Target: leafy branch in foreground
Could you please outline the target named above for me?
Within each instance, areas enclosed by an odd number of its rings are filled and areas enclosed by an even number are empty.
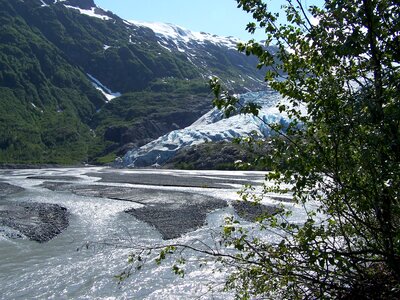
[[[279,48],[275,53],[252,40],[239,46],[239,50],[259,58],[259,68],[269,67],[266,76],[269,87],[279,92],[289,104],[280,104],[279,109],[290,117],[291,123],[284,133],[276,127],[278,134],[272,137],[264,157],[272,171],[266,175],[266,185],[261,195],[255,195],[252,190],[242,193],[243,198],[258,201],[269,192],[291,192],[294,201],[305,209],[305,219],[294,222],[287,211],[259,217],[256,231],[250,232],[233,220],[229,220],[223,229],[221,246],[235,251],[230,255],[221,257],[212,251],[208,252],[230,271],[225,288],[234,290],[238,298],[247,299],[258,297],[278,299],[318,299],[335,298],[398,299],[400,294],[400,97],[400,7],[395,0],[326,0],[323,9],[313,6],[307,9],[300,0],[288,0],[283,8],[287,21],[285,25],[278,25],[278,16],[268,10],[268,4],[260,0],[237,0],[238,6],[252,15],[255,22],[248,25],[248,31],[265,30],[266,46],[273,44]],[[215,96],[214,105],[232,112],[235,108],[236,102],[215,79],[212,83]],[[257,115],[257,106],[243,111]]]
[[[268,43],[275,43],[279,49],[275,54],[253,41],[238,46],[240,50],[259,58],[259,67],[271,67],[266,76],[269,86],[285,97],[290,104],[279,107],[282,112],[286,112],[292,121],[285,134],[276,136],[266,157],[273,171],[266,176],[276,192],[283,186],[290,186],[295,201],[306,208],[307,219],[299,225],[284,221],[284,216],[260,219],[260,231],[275,229],[282,235],[277,243],[241,236],[242,242],[239,251],[244,255],[254,255],[258,265],[239,268],[230,277],[227,285],[245,299],[253,295],[287,298],[313,298],[352,297],[397,298],[400,292],[400,208],[399,204],[400,150],[400,111],[399,90],[400,28],[398,21],[400,9],[394,1],[325,1],[324,9],[310,7],[308,13],[300,1],[288,1],[284,8],[288,25],[277,25],[277,16],[268,11],[268,5],[262,1],[238,0],[238,6],[252,14],[256,22],[248,25],[249,32],[264,29]],[[214,81],[214,90],[221,99],[228,98]],[[239,238],[233,238],[232,245],[237,242]],[[306,107],[305,114],[299,107]]]

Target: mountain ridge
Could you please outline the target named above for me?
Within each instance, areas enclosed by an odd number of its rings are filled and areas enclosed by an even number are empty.
[[[147,26],[134,24],[98,7],[93,0],[33,0],[29,1],[11,0],[0,0],[2,7],[0,14],[0,130],[0,163],[49,163],[104,162],[133,145],[141,145],[170,131],[188,126],[210,108],[210,94],[205,81],[212,74],[226,79],[226,84],[236,91],[244,91],[249,88],[254,90],[262,88],[263,73],[255,69],[256,63],[231,47],[209,41],[205,37],[213,38],[211,34],[195,33],[182,29],[181,33],[203,37],[203,41],[174,41],[162,36]]]

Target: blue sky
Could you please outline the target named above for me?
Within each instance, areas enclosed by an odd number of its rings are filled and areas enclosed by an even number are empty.
[[[131,20],[172,23],[194,31],[201,31],[224,36],[234,36],[246,40],[253,37],[257,40],[263,40],[262,33],[252,36],[245,31],[246,24],[252,20],[250,15],[237,8],[236,0],[94,0],[96,4],[106,10],[110,10],[124,19]],[[271,9],[278,10],[280,6],[287,1],[281,0],[271,0]],[[324,0],[302,0],[305,5],[322,4]]]

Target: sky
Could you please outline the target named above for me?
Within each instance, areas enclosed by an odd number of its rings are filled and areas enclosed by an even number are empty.
[[[112,11],[123,19],[140,21],[155,22],[172,23],[193,31],[204,32],[225,36],[233,36],[239,38],[244,41],[253,38],[257,40],[263,40],[262,31],[255,35],[250,35],[245,29],[247,24],[252,21],[251,15],[237,8],[236,0],[94,0],[97,5],[103,9]],[[279,9],[281,5],[285,3],[285,0],[272,0],[267,3],[271,3],[271,9],[275,11]],[[322,5],[323,0],[301,0],[304,5]]]

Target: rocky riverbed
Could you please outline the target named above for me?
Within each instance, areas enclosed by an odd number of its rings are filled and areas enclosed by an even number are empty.
[[[0,180],[0,199],[5,196],[6,196],[18,193],[24,191],[24,189],[18,186],[12,185],[8,183],[2,182]]]
[[[261,184],[264,178],[263,172],[180,171],[176,170],[118,170],[107,168],[92,167],[88,168],[65,168],[0,170],[0,292],[0,299],[185,299],[201,298],[232,299],[228,294],[217,291],[214,295],[207,294],[209,284],[216,285],[224,281],[225,274],[212,273],[213,266],[209,265],[198,268],[198,255],[189,251],[184,278],[176,277],[169,266],[152,263],[130,277],[126,284],[118,285],[113,277],[127,268],[127,259],[134,249],[167,245],[171,243],[215,245],[219,238],[225,218],[232,216],[241,220],[243,226],[251,232],[253,225],[251,221],[260,213],[275,213],[279,203],[291,208],[291,203],[282,202],[291,197],[284,197],[281,202],[271,198],[278,196],[272,194],[262,200],[264,205],[261,210],[250,203],[234,204],[243,183]],[[270,239],[269,232],[264,232],[263,239]],[[295,218],[305,218],[295,210]]]
[[[47,242],[59,234],[68,227],[69,222],[68,219],[69,215],[66,208],[55,204],[39,203],[32,203],[24,202],[20,203],[10,202],[2,202],[0,205],[0,232],[2,227],[8,227],[14,230],[12,231],[8,231],[2,228],[6,235],[12,238],[21,238],[24,236],[32,240],[40,243]]]
[[[105,169],[99,172],[89,172],[84,175],[92,179],[94,184],[80,183],[79,177],[67,175],[43,175],[29,176],[25,178],[35,181],[42,181],[39,186],[55,192],[65,192],[86,197],[108,198],[117,201],[131,202],[140,205],[124,211],[133,217],[154,227],[161,235],[163,239],[170,239],[177,238],[206,224],[207,215],[213,211],[231,206],[241,218],[253,222],[260,214],[273,214],[280,210],[274,206],[257,205],[247,202],[235,202],[229,203],[225,200],[200,193],[154,188],[147,188],[155,186],[164,187],[208,189],[231,189],[235,186],[248,183],[256,184],[263,178],[258,175],[239,177],[223,174],[202,176],[186,173],[156,172],[131,172],[109,169]],[[40,242],[46,242],[62,232],[68,225],[68,212],[66,208],[55,204],[37,203],[16,203],[3,200],[0,206],[0,225],[10,227],[32,240]],[[3,196],[9,195],[23,191],[23,188],[0,182],[0,188]],[[11,234],[18,237],[20,234]],[[125,184],[130,186],[120,186]]]
[[[32,240],[40,243],[47,242],[59,234],[68,227],[68,219],[69,215],[66,208],[58,205],[45,203],[16,202],[4,200],[4,197],[25,191],[21,187],[2,182],[0,182],[0,232],[4,232],[5,235],[11,238],[19,238],[26,237]]]
[[[67,182],[57,182],[45,181],[41,186],[54,191],[72,192],[77,195],[91,197],[106,198],[119,201],[133,202],[141,205],[141,208],[134,208],[124,211],[141,221],[145,222],[154,227],[161,233],[163,239],[173,239],[198,228],[205,225],[208,213],[229,206],[227,201],[204,195],[194,193],[173,191],[152,189],[136,187],[126,187],[107,185],[89,185],[75,184]],[[247,202],[233,202],[232,205],[240,217],[253,222],[261,214],[275,213],[279,210],[273,206],[269,206]],[[196,181],[183,181],[176,184],[210,186],[212,179],[209,178],[203,179],[198,177]],[[150,176],[126,176],[125,181],[132,179],[135,183],[139,182],[144,185],[149,184],[149,180]],[[157,180],[161,181],[165,180],[164,176],[154,175],[150,185],[153,185]],[[106,176],[102,175],[109,183],[113,175],[109,174]],[[223,185],[216,182],[213,187],[220,187]],[[173,179],[168,179],[171,185]],[[116,177],[117,180],[122,178]]]

